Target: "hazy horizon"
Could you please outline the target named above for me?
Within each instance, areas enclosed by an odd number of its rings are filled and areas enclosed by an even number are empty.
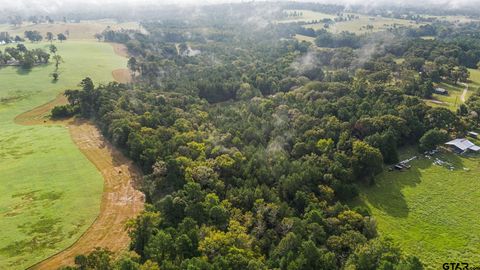
[[[248,1],[244,0],[204,0],[200,1],[194,0],[26,0],[10,1],[0,0],[0,10],[31,12],[39,12],[50,13],[58,11],[59,9],[74,10],[103,6],[134,7],[150,6],[175,5],[183,6],[190,5],[204,5],[220,3],[262,2],[264,1],[273,2],[289,2],[285,0],[279,0],[275,1],[267,0]],[[330,4],[336,4],[348,6],[352,5],[363,6],[413,6],[418,7],[433,6],[451,9],[459,9],[480,4],[480,0],[426,0],[421,2],[414,0],[395,0],[391,1],[387,0],[315,0],[309,1],[307,0],[295,1],[296,2],[312,2]]]

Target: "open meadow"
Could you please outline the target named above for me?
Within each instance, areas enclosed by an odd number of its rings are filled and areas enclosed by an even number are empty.
[[[376,220],[380,235],[392,238],[406,253],[418,256],[422,261],[426,269],[439,269],[446,260],[454,262],[480,262],[480,254],[478,250],[480,243],[480,214],[478,210],[480,206],[480,159],[476,157],[463,157],[453,154],[437,154],[429,159],[411,149],[402,153],[402,158],[409,158],[418,154],[419,158],[412,162],[412,168],[403,172],[395,171],[389,172],[385,171],[377,177],[373,187],[362,187],[360,198],[356,203],[367,207]],[[437,159],[452,164],[443,166],[435,163]]]
[[[59,33],[68,33],[68,38],[72,40],[95,40],[94,35],[103,31],[108,27],[112,30],[119,30],[123,29],[128,30],[137,30],[144,31],[138,22],[124,22],[120,23],[114,20],[105,19],[101,20],[88,21],[88,20],[77,22],[56,22],[52,24],[48,23],[43,23],[35,24],[27,22],[19,26],[15,26],[7,24],[0,24],[0,32],[7,32],[12,36],[18,35],[22,37],[25,31],[39,31],[44,37],[47,32],[51,32],[55,35]]]
[[[372,32],[384,31],[388,29],[402,27],[419,27],[423,23],[417,23],[414,21],[401,19],[389,18],[377,16],[370,16],[354,13],[343,13],[344,17],[348,15],[353,16],[354,19],[332,23],[328,28],[324,28],[325,23],[321,22],[317,23],[312,22],[328,19],[333,20],[338,17],[337,15],[318,12],[307,10],[284,10],[291,15],[295,12],[301,16],[290,17],[277,22],[281,23],[304,22],[306,28],[313,28],[314,30],[325,29],[333,33],[340,33],[344,31],[352,32],[358,34],[362,34]],[[368,24],[371,28],[367,28]]]
[[[430,100],[426,100],[427,104],[433,107],[444,107],[456,112],[460,105],[467,101],[470,96],[479,90],[480,86],[480,70],[476,69],[469,69],[470,75],[468,83],[455,85],[450,83],[440,83],[435,87],[440,87],[445,89],[448,91],[448,95],[433,94],[432,99]],[[469,87],[466,89],[467,85]]]
[[[41,260],[73,244],[95,220],[99,212],[103,185],[102,175],[82,153],[73,142],[67,127],[62,125],[44,125],[26,126],[17,124],[14,120],[16,116],[48,102],[64,90],[77,88],[78,83],[88,75],[96,83],[112,81],[112,70],[126,67],[126,59],[116,54],[110,44],[91,41],[70,40],[62,43],[55,42],[59,53],[65,61],[60,66],[60,79],[55,83],[50,76],[54,69],[54,63],[38,66],[27,72],[15,67],[7,67],[0,69],[0,124],[1,128],[0,141],[0,225],[0,269],[24,269]],[[49,43],[26,44],[27,48],[43,48],[47,50]]]

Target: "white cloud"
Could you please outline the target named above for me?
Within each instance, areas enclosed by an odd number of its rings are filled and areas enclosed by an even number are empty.
[[[114,5],[118,6],[155,5],[199,5],[230,2],[248,2],[253,0],[13,0],[0,0],[0,10],[14,10],[30,12],[34,11],[51,12],[61,9],[75,10],[87,7],[97,7]],[[459,8],[472,7],[476,8],[480,4],[480,0],[424,0],[420,1],[416,0],[296,0],[304,2],[315,2],[335,4],[371,6],[376,6],[388,4],[392,4],[404,6],[410,5],[417,6],[425,6],[432,5],[447,8]],[[288,1],[286,0],[278,0],[281,1]]]

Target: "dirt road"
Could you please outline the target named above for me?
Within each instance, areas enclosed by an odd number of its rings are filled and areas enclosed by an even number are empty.
[[[469,85],[465,83],[463,83],[461,84],[465,87],[462,93],[461,97],[461,101],[464,103],[466,102],[466,97],[469,89]]]
[[[84,254],[98,247],[107,248],[112,251],[117,252],[127,247],[130,240],[125,229],[125,225],[128,220],[135,217],[144,209],[144,195],[135,188],[141,179],[141,171],[119,151],[112,146],[100,133],[94,125],[84,120],[72,120],[54,121],[48,120],[43,115],[50,111],[56,104],[61,104],[63,97],[60,96],[55,100],[16,117],[15,122],[19,124],[28,125],[42,124],[40,125],[59,124],[67,125],[73,141],[84,155],[93,163],[103,176],[104,180],[104,188],[99,215],[91,226],[72,246],[33,266],[29,269],[56,269],[61,266],[73,264],[74,257],[79,254]]]
[[[104,178],[104,191],[102,197],[100,212],[98,216],[92,225],[72,246],[41,262],[31,267],[30,269],[56,269],[61,266],[73,264],[74,257],[79,254],[84,254],[89,252],[96,247],[102,247],[110,250],[116,252],[126,249],[130,240],[125,229],[125,225],[128,220],[135,217],[143,210],[144,204],[144,195],[135,188],[141,178],[141,172],[120,152],[109,143],[103,137],[95,126],[87,121],[75,120],[68,124],[68,126],[72,139],[81,151],[96,167],[100,171]]]
[[[73,264],[76,255],[88,253],[96,247],[106,248],[114,252],[118,252],[127,248],[130,240],[125,229],[126,222],[135,217],[144,209],[144,195],[136,188],[142,176],[141,171],[128,159],[105,139],[94,125],[87,120],[69,119],[58,121],[52,121],[48,117],[52,108],[57,105],[66,104],[67,100],[63,95],[59,95],[55,100],[17,116],[14,121],[18,124],[25,125],[42,125],[61,124],[67,126],[73,141],[79,149],[95,166],[101,173],[104,179],[104,188],[98,217],[85,233],[71,246],[29,268],[37,270],[48,270],[57,269],[62,266]],[[122,47],[114,49],[117,53],[122,51]]]
[[[66,125],[74,142],[82,153],[90,160],[101,173],[104,179],[104,187],[98,216],[90,227],[73,245],[46,259],[34,265],[29,269],[57,269],[62,266],[73,264],[76,255],[88,253],[96,247],[102,247],[117,252],[127,248],[130,241],[124,226],[128,220],[137,216],[144,208],[144,195],[136,188],[142,176],[140,170],[118,150],[107,141],[93,124],[85,120],[78,120],[69,119],[58,121],[52,121],[48,117],[53,107],[68,103],[64,95],[59,95],[55,100],[19,115],[15,119],[16,123],[22,125]],[[115,52],[121,54],[124,50],[123,46],[114,46]]]

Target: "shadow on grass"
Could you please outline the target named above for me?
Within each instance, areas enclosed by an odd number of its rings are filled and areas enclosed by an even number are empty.
[[[411,162],[412,168],[409,170],[401,171],[385,171],[376,177],[376,183],[371,186],[360,186],[361,198],[353,202],[354,205],[364,207],[371,211],[370,207],[376,208],[390,216],[401,218],[405,218],[408,216],[410,209],[402,190],[407,187],[414,187],[421,183],[423,175],[426,169],[445,170],[445,177],[448,177],[448,168],[442,167],[433,163],[436,158],[451,163],[456,170],[463,170],[463,163],[460,157],[454,154],[437,154],[432,159],[428,159],[420,155],[418,160]],[[435,168],[430,167],[435,166]]]
[[[16,73],[19,75],[29,75],[32,70],[33,69],[27,69],[20,67],[18,67]]]

